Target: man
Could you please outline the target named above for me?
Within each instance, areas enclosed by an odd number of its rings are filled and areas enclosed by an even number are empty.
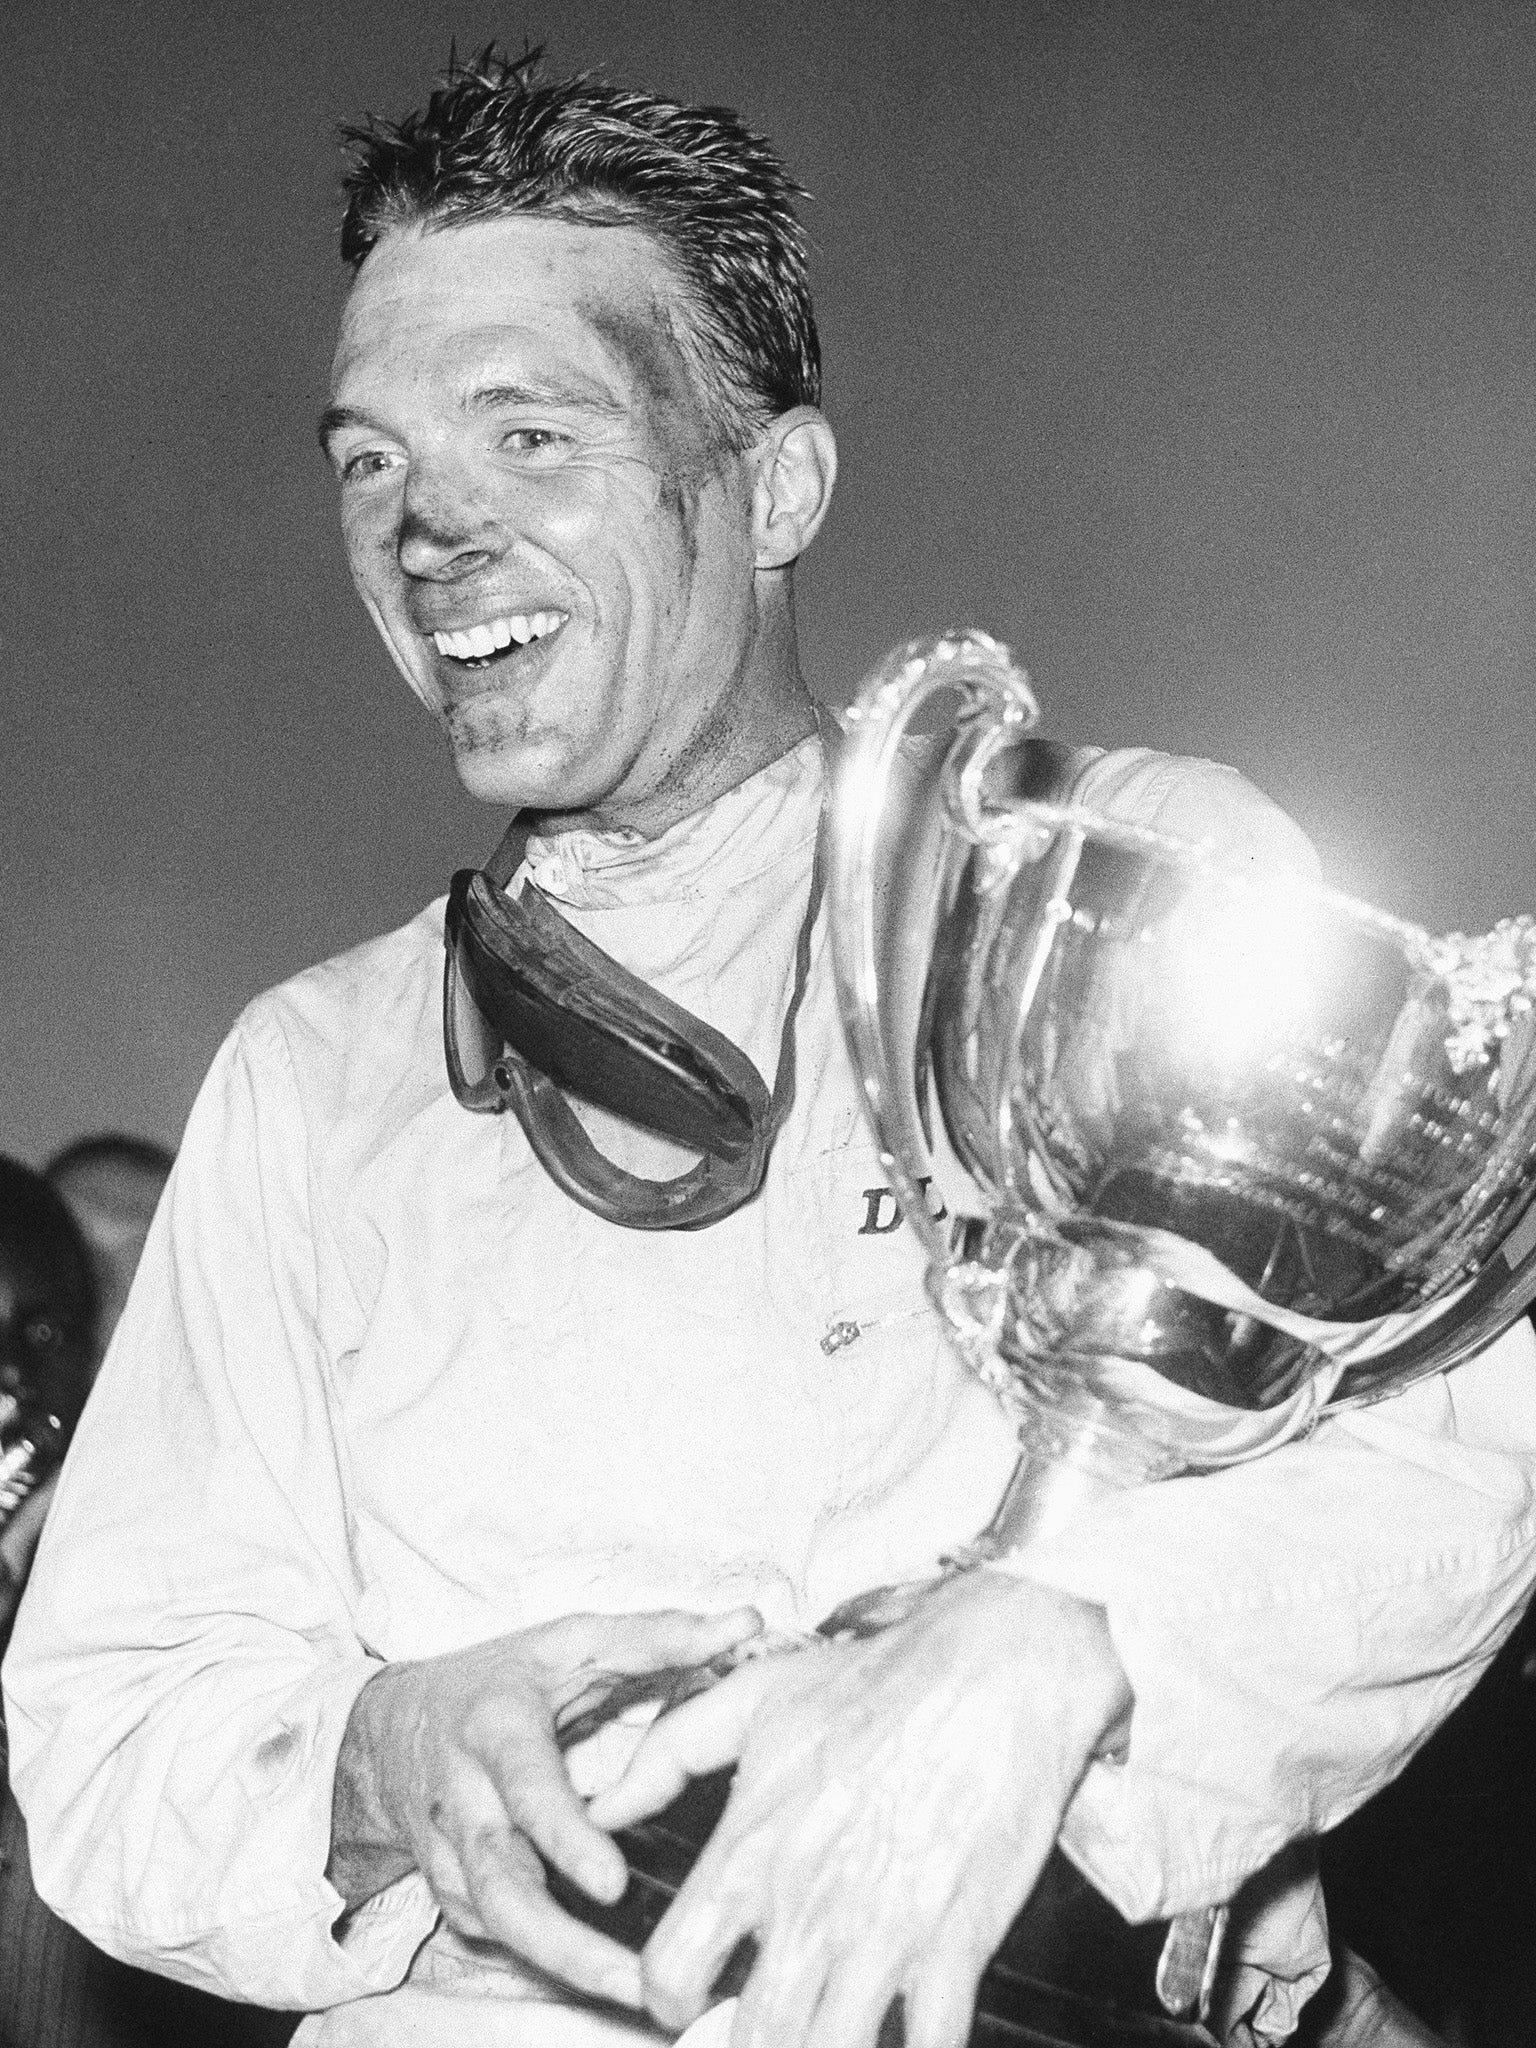
[[[90,1384],[93,1328],[99,1302],[86,1247],[67,1207],[48,1183],[20,1162],[0,1154],[0,1644],[6,1639],[35,1539],[36,1503],[46,1490],[80,1413]]]
[[[162,2048],[167,2040],[217,2038],[223,2048],[266,2048],[287,2037],[293,2023],[243,2007],[212,2001],[203,1993],[126,1966],[94,1948],[48,1910],[33,1889],[26,1832],[8,1786],[0,1788],[0,2048]],[[79,1405],[116,1328],[173,1155],[154,1141],[112,1132],[74,1140],[48,1162],[42,1177],[0,1160],[0,1177],[32,1192],[24,1231],[36,1250],[52,1245],[49,1262],[55,1273],[73,1274],[88,1306],[73,1318],[75,1406]],[[57,1481],[50,1471],[7,1518],[0,1512],[0,1571],[8,1572],[15,1592],[0,1579],[0,1628],[8,1596],[19,1596]],[[0,1269],[14,1269],[15,1244],[0,1240]],[[5,1294],[4,1270],[0,1270],[0,1300]]]
[[[1215,1902],[1388,1779],[1494,1652],[1532,1578],[1536,1408],[1528,1342],[1511,1339],[1463,1371],[1243,1470],[1126,1494],[1011,1570],[968,1574],[880,1639],[754,1662],[660,1726],[616,1788],[612,1755],[559,1752],[558,1729],[630,1674],[737,1655],[759,1627],[805,1629],[852,1592],[914,1573],[984,1523],[1013,1463],[1010,1431],[938,1340],[910,1239],[871,1220],[882,1181],[842,1047],[813,875],[824,767],[796,652],[791,572],[825,515],[836,471],[790,187],[774,154],[731,118],[487,60],[454,77],[420,115],[360,137],[342,246],[354,269],[323,426],[358,591],[475,795],[533,816],[522,874],[568,925],[794,1088],[757,1191],[703,1230],[625,1230],[555,1185],[514,1118],[468,1115],[445,1082],[438,1031],[443,908],[253,1004],[209,1075],[46,1538],[6,1678],[40,1887],[102,1945],[248,1999],[315,2010],[305,2041],[577,2042],[621,2029],[565,2002],[561,1986],[684,2025],[745,1933],[760,1945],[733,2039],[867,2048],[898,1997],[912,2048],[963,2040],[978,1972],[1058,1836],[1123,1910],[1145,1917]],[[732,1807],[643,1964],[556,1910],[539,1859],[604,1899],[624,1877],[607,1826],[739,1752]],[[1274,859],[1300,857],[1292,828],[1227,773],[1127,754],[1084,763],[1092,799]],[[1327,1964],[1315,1887],[1273,1882],[1252,1918],[1232,2012],[1278,2040]],[[584,1128],[616,1164],[656,1181],[678,1160],[594,1112]],[[147,1407],[155,1420],[122,1470],[116,1447]]]
[[[93,1305],[79,1400],[83,1400],[85,1384],[99,1366],[123,1308],[156,1204],[173,1162],[173,1154],[152,1141],[113,1134],[73,1141],[49,1163],[44,1176],[73,1220],[84,1255]],[[50,1469],[40,1484],[34,1484],[0,1526],[0,1615],[7,1618],[23,1584],[56,1485],[56,1473]]]
[[[78,1415],[90,1382],[91,1330],[96,1306],[86,1249],[65,1205],[47,1182],[20,1162],[0,1154],[0,1645],[7,1641],[30,1555],[31,1508]],[[28,2024],[37,2012],[37,1956],[23,1969],[16,1937],[23,1918],[32,1924],[34,1903],[26,1877],[23,1834],[7,1789],[5,1727],[0,1719],[0,2048],[16,2048],[41,2032]],[[52,1976],[50,1955],[41,1974]],[[69,1943],[80,1939],[60,1929]]]
[[[72,1141],[47,1164],[44,1177],[63,1201],[82,1240],[95,1300],[89,1339],[89,1372],[98,1370],[126,1300],[152,1217],[174,1159],[169,1150],[155,1142],[119,1134],[106,1134]],[[10,1583],[9,1597],[12,1607],[26,1579],[31,1559],[53,1496],[57,1474],[51,1470],[6,1519],[0,1538],[0,1571]]]

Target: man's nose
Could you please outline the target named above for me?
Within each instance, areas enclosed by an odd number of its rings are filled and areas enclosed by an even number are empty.
[[[398,558],[405,575],[426,580],[455,582],[483,568],[500,554],[505,543],[497,521],[466,480],[447,476],[413,477],[406,490],[397,535]]]

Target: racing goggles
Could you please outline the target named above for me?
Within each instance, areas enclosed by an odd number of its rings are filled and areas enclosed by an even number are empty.
[[[812,933],[823,892],[824,830],[819,834],[772,1094],[749,1057],[727,1037],[641,980],[568,923],[527,877],[515,897],[506,888],[524,858],[529,828],[515,821],[484,870],[460,869],[451,882],[445,921],[444,1043],[449,1080],[460,1105],[486,1115],[512,1110],[541,1165],[568,1196],[607,1221],[633,1229],[689,1229],[711,1224],[747,1203],[761,1186],[771,1146],[795,1098],[795,1025],[808,975]],[[598,1150],[576,1113],[570,1096],[699,1155],[695,1165],[670,1180],[651,1179],[621,1167]]]

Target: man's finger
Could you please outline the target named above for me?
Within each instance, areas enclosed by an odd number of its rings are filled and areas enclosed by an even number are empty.
[[[572,1918],[557,1906],[537,1879],[483,1839],[465,1856],[465,1869],[473,1905],[488,1937],[577,1990],[637,2009],[644,2004],[640,1957]]]
[[[864,1959],[862,1965],[854,1958],[839,1964],[830,1977],[805,2037],[806,2048],[875,2048],[885,2016],[901,1991],[896,1973],[886,1966],[886,1958],[876,1955]]]
[[[781,1931],[766,1939],[743,1990],[732,2030],[731,2048],[804,2048],[812,2041],[836,2043],[836,2048],[872,2048],[873,2035],[867,2041],[856,2035],[836,2036],[820,2032],[820,2014],[828,1992],[829,1960],[821,1945]]]
[[[701,1615],[681,1608],[612,1615],[581,1613],[549,1625],[540,1651],[547,1665],[564,1667],[563,1675],[577,1680],[593,1672],[629,1675],[705,1663],[732,1650],[763,1631],[763,1619],[755,1607],[742,1606],[717,1615]]]
[[[902,1988],[905,2020],[905,2048],[962,2048],[970,2034],[980,1977],[1002,1941],[1013,1913],[1003,1903],[1012,1894],[1001,1888],[983,1905],[973,1890],[963,1884],[950,1907],[909,1968]]]
[[[430,1855],[422,1859],[420,1869],[430,1888],[433,1899],[446,1921],[456,1932],[469,1938],[477,1938],[485,1933],[458,1855],[443,1845],[436,1845]]]
[[[903,1990],[904,2028],[904,2048],[964,2048],[973,2026],[977,1985],[949,1972],[928,1970]]]
[[[739,1757],[752,1718],[775,1674],[776,1659],[766,1658],[741,1666],[717,1684],[659,1718],[644,1734],[620,1780],[592,1800],[588,1813],[595,1827],[612,1831],[662,1810],[685,1788],[690,1779],[722,1767]]]
[[[540,1855],[590,1896],[608,1904],[618,1899],[627,1884],[627,1868],[619,1848],[592,1820],[571,1784],[563,1758],[551,1738],[542,1735],[508,1745],[497,1759],[495,1769],[506,1815],[526,1836]]]
[[[662,2025],[678,2031],[692,2023],[711,2001],[716,1984],[745,1936],[756,1935],[739,1902],[713,1883],[707,1864],[710,1852],[708,1847],[640,1957],[645,2003]],[[703,1888],[694,1884],[703,1873]]]

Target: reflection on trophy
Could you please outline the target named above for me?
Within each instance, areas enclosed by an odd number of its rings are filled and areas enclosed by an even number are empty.
[[[1061,752],[1032,737],[1038,710],[1024,673],[985,635],[962,633],[900,649],[872,676],[856,703],[834,820],[832,918],[840,995],[853,1056],[890,1183],[925,1244],[932,1297],[955,1344],[1017,1423],[1023,1456],[977,1556],[1016,1549],[1100,1491],[1261,1454],[1306,1430],[1326,1407],[1372,1399],[1473,1355],[1514,1321],[1536,1291],[1536,919],[1514,918],[1483,938],[1439,938],[1306,879],[1241,872],[1215,852],[1075,805]]]

